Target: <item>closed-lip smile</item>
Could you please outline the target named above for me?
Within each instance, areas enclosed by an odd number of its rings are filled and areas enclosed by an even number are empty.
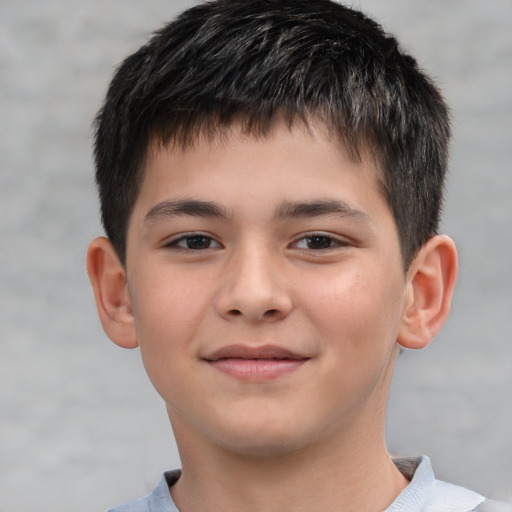
[[[252,346],[241,344],[223,346],[203,358],[209,365],[225,374],[240,380],[253,381],[262,381],[277,378],[298,369],[310,358],[279,346],[274,345]]]

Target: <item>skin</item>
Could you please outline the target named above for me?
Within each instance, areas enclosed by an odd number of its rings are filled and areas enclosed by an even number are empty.
[[[107,239],[96,239],[89,250],[88,267],[104,329],[117,344],[130,348],[139,345],[146,370],[154,386],[166,403],[182,460],[183,475],[170,492],[181,511],[187,512],[217,510],[235,511],[312,510],[376,511],[385,509],[408,484],[387,455],[384,438],[384,423],[387,395],[399,345],[417,349],[427,344],[446,318],[456,273],[456,252],[449,237],[436,237],[422,249],[406,272],[403,268],[395,222],[386,202],[373,160],[352,161],[337,141],[331,139],[320,124],[307,131],[303,127],[278,125],[267,138],[243,136],[235,126],[221,139],[199,139],[187,150],[153,144],[146,164],[145,177],[129,223],[126,268],[121,265]],[[250,351],[252,361],[233,353],[233,348]],[[285,351],[276,363],[275,351]]]

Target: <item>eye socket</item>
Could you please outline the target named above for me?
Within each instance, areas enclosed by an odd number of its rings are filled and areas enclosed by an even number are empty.
[[[187,250],[198,251],[221,247],[221,245],[211,237],[204,234],[199,233],[197,234],[191,234],[180,236],[179,238],[172,240],[166,244],[166,247],[175,247]]]
[[[329,234],[319,233],[312,233],[297,239],[291,246],[299,250],[318,251],[340,248],[350,245],[347,241],[333,236]],[[174,248],[192,251],[205,251],[203,250],[222,248],[221,244],[212,237],[203,233],[188,233],[180,236],[166,243],[165,247],[170,248]]]
[[[293,247],[304,250],[323,250],[336,248],[343,247],[349,245],[347,242],[326,234],[317,234],[313,233],[303,237],[297,240],[293,243]]]

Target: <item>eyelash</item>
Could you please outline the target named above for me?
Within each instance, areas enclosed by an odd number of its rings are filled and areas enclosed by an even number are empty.
[[[350,245],[348,241],[336,237],[331,234],[320,232],[315,232],[302,235],[291,244],[292,248],[294,246],[300,250],[305,251],[312,251],[316,252],[325,251],[341,248]],[[310,248],[312,247],[298,247],[298,243],[306,240],[306,243],[312,242],[327,242],[329,245],[326,247]]]
[[[181,250],[188,251],[202,251],[204,250],[221,248],[222,247],[220,243],[216,241],[213,237],[205,233],[198,232],[196,233],[188,233],[177,237],[167,242],[164,246],[167,248],[177,248]],[[201,240],[208,242],[209,247],[195,247],[195,248],[188,246],[191,240],[195,239],[197,241]],[[215,247],[211,247],[212,242],[217,245]],[[180,245],[181,242],[185,245]]]
[[[302,251],[313,251],[315,252],[326,251],[348,246],[348,242],[342,239],[337,238],[329,234],[321,232],[315,232],[302,235],[290,244],[290,247],[298,249]],[[181,250],[196,252],[205,250],[222,248],[221,244],[208,234],[200,232],[195,233],[189,233],[181,235],[176,238],[171,240],[165,244],[165,248],[177,248]],[[320,243],[321,247],[299,247],[299,242],[304,242],[308,245],[311,243]],[[209,245],[206,247],[190,247],[194,242],[200,245],[203,243]]]

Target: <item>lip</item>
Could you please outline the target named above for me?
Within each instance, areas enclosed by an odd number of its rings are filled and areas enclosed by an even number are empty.
[[[274,379],[299,369],[303,364],[309,360],[309,357],[297,353],[285,348],[273,345],[266,345],[257,347],[253,347],[245,345],[229,345],[216,350],[203,359],[210,365],[210,366],[223,373],[240,380],[251,381],[261,381]]]

